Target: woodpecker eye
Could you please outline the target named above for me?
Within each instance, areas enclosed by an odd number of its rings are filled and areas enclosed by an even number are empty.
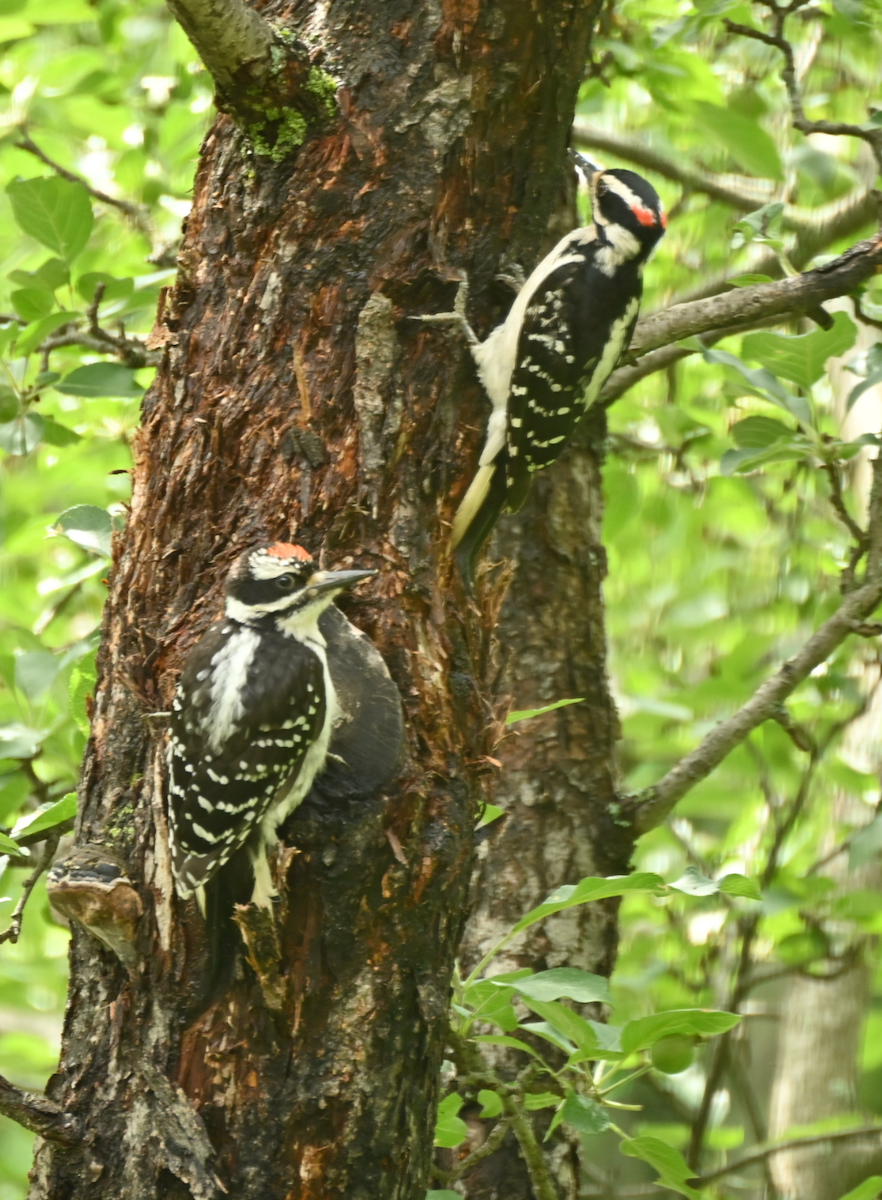
[[[289,574],[284,574],[276,578],[275,582],[278,588],[283,591],[290,591],[295,585],[295,580],[293,576]]]

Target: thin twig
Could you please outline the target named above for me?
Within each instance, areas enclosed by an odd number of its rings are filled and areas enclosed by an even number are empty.
[[[91,185],[86,179],[62,166],[47,155],[32,139],[26,131],[22,130],[16,148],[26,151],[36,157],[63,179],[79,184],[85,188],[93,198],[120,211],[142,232],[152,241],[155,231],[149,218],[148,210],[139,205],[112,196]]]
[[[698,1188],[706,1186],[715,1180],[753,1165],[781,1152],[833,1142],[869,1136],[875,1134],[882,1138],[882,1125],[867,1125],[855,1129],[834,1131],[824,1134],[810,1135],[763,1147],[739,1159],[724,1167],[687,1181],[689,1185]]]
[[[482,1145],[478,1147],[457,1164],[452,1170],[444,1170],[436,1166],[432,1168],[433,1173],[441,1182],[448,1183],[454,1182],[474,1167],[477,1163],[494,1153],[502,1144],[511,1125],[511,1121],[507,1117],[498,1121]]]
[[[857,547],[864,551],[867,545],[867,535],[850,515],[845,505],[842,488],[841,476],[838,465],[830,461],[823,461],[823,468],[830,484],[831,496],[831,503],[839,518],[849,531]]]
[[[806,117],[800,92],[794,53],[792,45],[784,36],[784,27],[787,16],[808,1],[781,7],[773,3],[768,4],[774,15],[774,33],[770,34],[724,18],[724,24],[731,33],[758,41],[778,49],[784,57],[784,65],[780,72],[789,100],[794,128],[806,135],[816,133],[838,136],[849,136],[861,139],[869,145],[879,166],[882,171],[882,128],[873,128],[842,122],[832,122],[824,120],[811,120]]]
[[[784,664],[776,674],[759,687],[752,697],[731,717],[719,724],[707,734],[698,747],[684,758],[656,784],[631,798],[635,814],[635,832],[642,834],[659,825],[683,795],[713,771],[717,765],[759,725],[773,717],[777,708],[815,668],[823,662],[851,633],[851,623],[869,616],[882,599],[882,584],[875,578],[867,583],[848,595],[835,613],[808,640],[799,652]]]
[[[503,1106],[519,1145],[536,1200],[559,1200],[558,1194],[528,1114],[523,1107],[523,1096],[508,1094],[503,1096]]]
[[[25,907],[35,886],[43,873],[51,863],[56,852],[60,834],[52,833],[46,839],[43,852],[37,864],[32,872],[24,882],[22,888],[22,894],[15,908],[9,927],[4,932],[0,933],[0,943],[7,941],[16,944],[20,936]]]

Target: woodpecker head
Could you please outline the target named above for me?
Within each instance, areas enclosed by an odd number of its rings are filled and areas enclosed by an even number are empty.
[[[573,157],[589,185],[593,220],[602,231],[615,227],[627,231],[636,241],[642,257],[647,255],[664,234],[667,220],[663,204],[655,189],[641,175],[626,169],[601,169],[577,152]]]
[[[340,592],[377,573],[373,570],[326,571],[318,569],[311,555],[303,547],[288,543],[276,543],[249,551],[238,559],[228,578],[226,588],[226,615],[240,623],[254,624],[268,617],[312,626]]]

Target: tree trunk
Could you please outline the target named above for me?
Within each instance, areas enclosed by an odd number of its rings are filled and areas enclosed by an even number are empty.
[[[446,522],[467,485],[486,423],[487,405],[456,339],[407,318],[449,308],[461,269],[470,275],[473,318],[484,333],[504,314],[508,297],[493,275],[512,260],[532,267],[562,183],[567,135],[597,6],[572,3],[367,6],[338,0],[300,16],[272,3],[262,13],[323,52],[322,67],[340,82],[337,115],[326,131],[286,157],[258,156],[229,116],[220,115],[203,146],[177,283],[165,300],[154,339],[168,351],[143,408],[129,524],[115,547],[90,745],[82,778],[78,844],[104,847],[121,861],[141,906],[131,970],[85,932],[74,932],[63,1053],[49,1093],[81,1122],[82,1140],[70,1150],[45,1141],[38,1150],[30,1196],[54,1200],[253,1197],[421,1198],[427,1175],[451,966],[465,919],[474,822],[486,755],[493,750],[496,671],[490,638],[502,586],[489,587],[480,606],[467,603],[445,555]],[[346,610],[382,650],[404,700],[410,758],[402,778],[382,795],[332,803],[318,793],[289,821],[277,867],[285,880],[275,992],[246,971],[208,1011],[197,1013],[205,962],[203,924],[194,903],[176,899],[169,871],[164,803],[164,718],[183,659],[220,607],[220,583],[235,556],[257,543],[294,537],[335,566],[377,566],[381,573]],[[612,726],[603,686],[599,563],[580,554],[574,568],[586,574],[592,606],[585,614],[590,657],[572,687],[593,689],[606,731],[596,749],[576,754],[573,779],[562,767],[551,798],[599,785],[588,823],[596,831],[610,786],[606,756]],[[566,628],[551,623],[525,643],[525,667]],[[591,732],[585,717],[561,717],[576,739]]]

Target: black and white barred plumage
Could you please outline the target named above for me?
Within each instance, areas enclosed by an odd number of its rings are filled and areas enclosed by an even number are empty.
[[[450,539],[468,581],[472,576],[476,557],[502,511],[518,511],[526,498],[534,473],[555,461],[576,426],[594,402],[630,342],[642,293],[642,271],[647,257],[664,232],[666,220],[660,198],[649,183],[631,170],[600,171],[577,155],[590,179],[593,222],[566,235],[534,270],[518,294],[506,320],[482,342],[473,339],[471,349],[482,382],[494,406],[478,470],[456,514]]]
[[[319,571],[310,555],[299,546],[281,543],[251,551],[238,560],[227,581],[225,616],[207,631],[188,657],[173,703],[169,752],[169,820],[172,866],[179,894],[185,897],[202,888],[245,843],[252,857],[255,880],[254,903],[267,904],[273,893],[264,851],[275,838],[277,826],[301,803],[325,763],[331,731],[337,714],[336,694],[328,667],[325,640],[317,623],[336,595],[375,571]]]

